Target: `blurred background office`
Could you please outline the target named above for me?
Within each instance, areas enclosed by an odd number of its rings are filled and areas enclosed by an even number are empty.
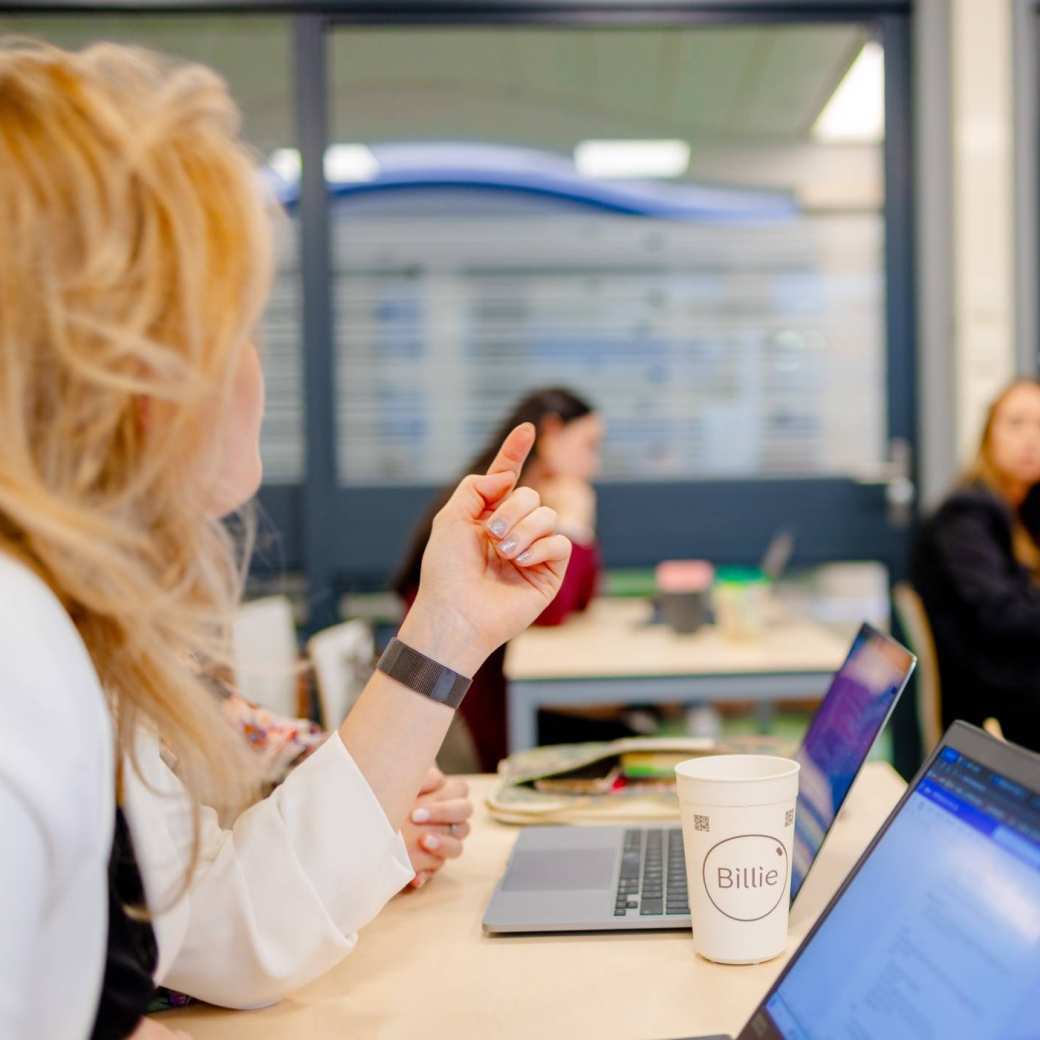
[[[717,567],[755,566],[779,531],[793,535],[790,599],[819,624],[890,623],[890,590],[904,580],[916,524],[949,488],[976,445],[986,405],[1011,375],[1036,371],[1037,315],[1036,10],[1024,0],[615,4],[494,2],[461,5],[331,2],[297,15],[265,3],[165,4],[163,15],[108,4],[0,3],[0,29],[74,47],[100,38],[135,43],[211,65],[227,78],[272,193],[282,202],[276,281],[261,336],[269,394],[263,439],[266,527],[238,637],[244,688],[282,712],[339,715],[402,609],[388,585],[418,517],[527,389],[562,384],[594,402],[607,421],[596,513],[606,592],[650,595],[661,560],[699,558]],[[910,770],[926,734],[910,697],[889,750]],[[308,701],[295,655],[314,635],[310,656],[317,682]]]

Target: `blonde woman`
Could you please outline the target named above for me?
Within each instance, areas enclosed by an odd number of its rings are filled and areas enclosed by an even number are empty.
[[[263,403],[261,366],[251,337],[269,287],[269,222],[250,159],[236,139],[237,116],[219,78],[199,66],[173,67],[141,52],[101,45],[77,54],[28,45],[0,46],[0,656],[0,818],[5,844],[0,891],[0,1036],[82,1038],[93,1026],[105,959],[107,871],[114,821],[124,820],[123,850],[137,862],[145,907],[122,915],[152,929],[155,964],[141,935],[134,945],[153,981],[231,1008],[265,1005],[328,969],[352,949],[357,932],[414,873],[398,829],[411,809],[466,683],[489,654],[540,615],[559,587],[571,548],[536,497],[513,489],[535,433],[525,426],[512,432],[486,474],[466,477],[437,517],[423,563],[419,592],[397,643],[341,727],[272,794],[241,811],[254,789],[240,735],[223,721],[203,672],[227,664],[227,624],[240,590],[240,562],[221,518],[250,498],[260,481],[258,433]],[[115,860],[116,910],[134,897]],[[498,547],[506,536],[518,547],[506,555]]]
[[[995,715],[1009,740],[1040,750],[1040,438],[1040,381],[1020,378],[1003,391],[990,407],[976,458],[962,482],[923,527],[912,560],[912,579],[925,604],[934,634],[939,663],[944,724],[958,717],[977,724]]]

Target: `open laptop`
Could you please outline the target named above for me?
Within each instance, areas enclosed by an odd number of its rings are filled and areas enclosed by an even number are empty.
[[[935,1037],[950,1040],[1036,1040],[1040,1033],[1037,1011],[1040,995],[1040,755],[996,740],[972,726],[957,721],[950,729],[739,1035],[738,1040],[867,1040]]]
[[[531,827],[520,833],[505,873],[486,910],[483,925],[488,933],[545,932],[608,930],[685,929],[691,927],[681,829],[677,827],[556,827]],[[915,657],[893,640],[865,623],[856,635],[847,656],[815,714],[797,755],[801,768],[792,862],[792,896],[794,900],[865,759],[914,669]]]

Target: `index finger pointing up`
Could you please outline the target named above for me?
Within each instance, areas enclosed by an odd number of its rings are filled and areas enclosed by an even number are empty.
[[[488,475],[504,472],[512,472],[514,476],[514,484],[518,480],[524,464],[535,442],[536,430],[532,423],[528,422],[515,427],[504,440],[494,460],[488,470]]]

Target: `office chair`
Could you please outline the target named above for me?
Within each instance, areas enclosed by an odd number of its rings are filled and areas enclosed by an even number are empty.
[[[306,645],[307,656],[314,670],[322,724],[328,731],[338,727],[360,694],[373,671],[375,654],[374,638],[370,625],[362,620],[351,620],[328,628],[314,635]]]
[[[893,588],[893,597],[897,614],[918,659],[916,678],[916,704],[923,757],[928,756],[942,735],[941,691],[937,656],[931,627],[923,602],[917,592],[909,583],[901,582]],[[1004,741],[1002,728],[997,717],[987,717],[982,726],[991,736]]]
[[[921,598],[913,587],[907,582],[900,582],[893,588],[893,599],[897,615],[918,660],[915,683],[917,716],[921,741],[922,756],[926,758],[938,742],[943,732],[941,708],[941,694],[937,656],[931,626]]]
[[[233,654],[236,682],[242,695],[251,701],[279,715],[292,718],[300,715],[298,699],[299,654],[292,605],[287,596],[274,595],[244,603],[238,609],[232,627]]]

